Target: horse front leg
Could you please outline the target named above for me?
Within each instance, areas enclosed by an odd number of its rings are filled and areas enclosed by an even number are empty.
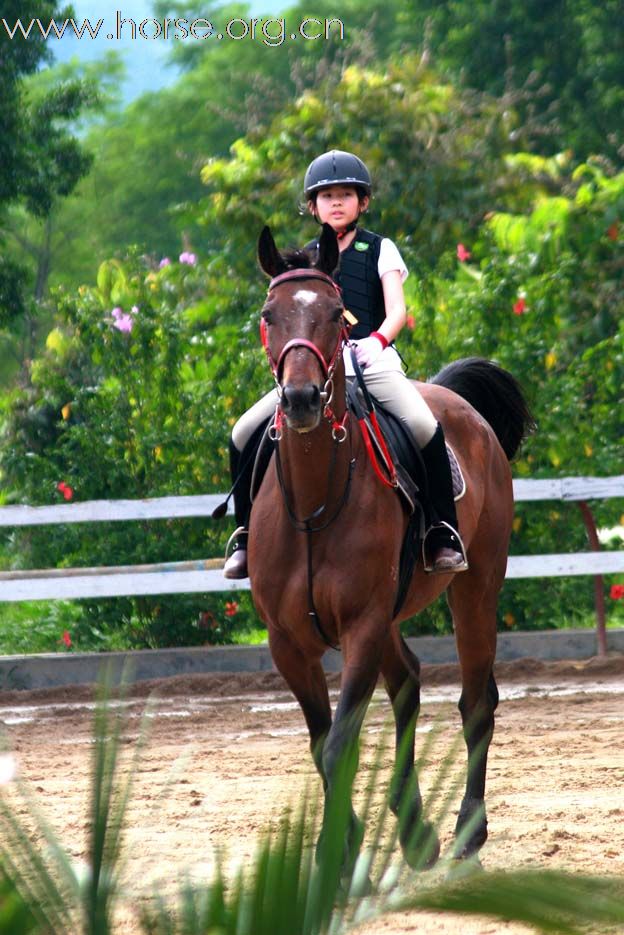
[[[351,799],[353,783],[359,760],[359,739],[363,721],[378,678],[387,631],[379,629],[375,639],[367,639],[363,631],[354,639],[351,634],[342,638],[343,665],[340,695],[333,722],[323,747],[322,767],[326,780],[326,789],[322,827],[317,846],[317,860],[336,859],[336,842],[342,841],[341,862],[341,875],[345,880],[351,876],[364,835],[364,826],[354,812]]]
[[[418,869],[432,866],[439,856],[440,846],[434,827],[423,819],[422,799],[414,766],[415,732],[420,705],[420,664],[397,630],[393,630],[392,637],[387,643],[382,662],[382,672],[387,692],[391,701],[396,725],[396,748],[395,767],[390,790],[390,808],[397,817],[399,824],[399,839],[406,860],[411,867]]]
[[[300,705],[308,728],[312,758],[323,781],[324,790],[328,787],[323,766],[323,747],[332,722],[331,709],[325,675],[319,658],[305,655],[283,631],[269,627],[269,642],[272,657],[277,669],[284,678]]]

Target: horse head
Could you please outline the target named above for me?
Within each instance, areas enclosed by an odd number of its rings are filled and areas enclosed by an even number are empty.
[[[326,223],[319,239],[318,255],[314,261],[306,250],[278,251],[269,227],[264,227],[259,239],[258,256],[260,266],[270,279],[267,297],[262,312],[261,328],[264,345],[280,391],[280,405],[288,427],[300,433],[310,432],[318,426],[322,415],[329,416],[336,368],[341,366],[341,348],[346,335],[343,305],[339,290],[332,277],[340,259],[335,231]]]

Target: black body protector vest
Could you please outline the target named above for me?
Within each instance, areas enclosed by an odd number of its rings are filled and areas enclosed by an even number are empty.
[[[382,285],[378,272],[378,263],[382,239],[379,235],[363,229],[357,229],[355,238],[347,249],[340,253],[339,269],[333,278],[341,288],[344,307],[353,314],[358,321],[351,331],[351,338],[356,339],[363,338],[378,330],[385,318],[385,310]],[[318,240],[306,244],[307,249],[318,248]]]

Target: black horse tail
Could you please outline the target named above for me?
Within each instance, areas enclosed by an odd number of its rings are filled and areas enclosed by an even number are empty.
[[[476,357],[471,357],[458,360],[446,366],[428,382],[443,386],[455,392],[467,401],[483,416],[493,429],[507,457],[511,461],[518,451],[524,438],[534,430],[536,426],[519,383],[510,373],[489,360]]]

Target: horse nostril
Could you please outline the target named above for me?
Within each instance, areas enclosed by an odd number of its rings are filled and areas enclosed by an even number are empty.
[[[320,405],[320,390],[316,384],[312,384],[309,388],[309,407],[313,409],[317,409]]]
[[[288,384],[282,388],[281,399],[281,405],[282,409],[285,413],[289,412],[292,408],[293,402],[293,389]]]
[[[298,412],[305,412],[316,411],[320,406],[320,391],[317,385],[312,383],[308,383],[302,387],[297,388],[287,384],[283,387],[282,398],[282,409],[285,413]]]

